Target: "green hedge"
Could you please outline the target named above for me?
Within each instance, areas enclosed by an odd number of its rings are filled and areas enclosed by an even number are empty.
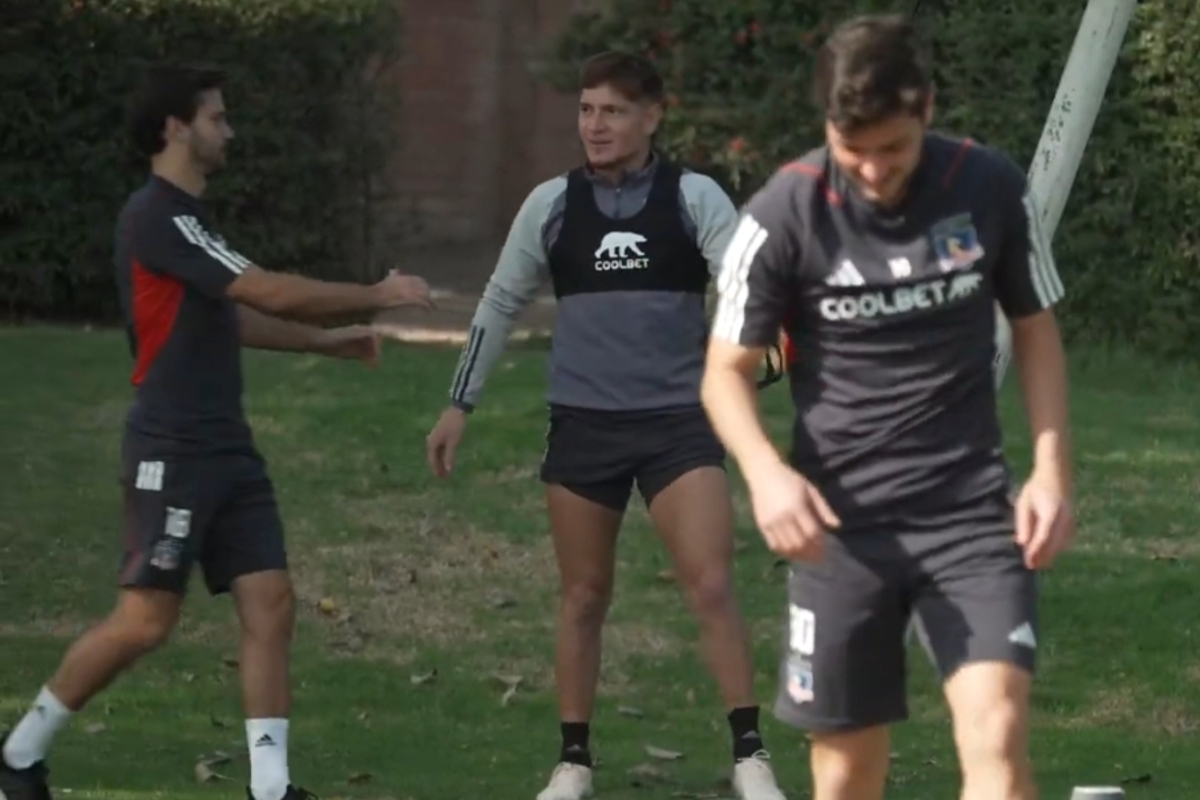
[[[225,93],[235,134],[227,170],[211,183],[209,198],[228,238],[261,263],[313,273],[368,278],[362,259],[369,250],[376,189],[371,185],[390,146],[387,121],[394,101],[372,78],[392,62],[400,34],[396,0],[4,0],[0,14],[0,271],[0,315],[112,319],[116,309],[111,261],[113,224],[127,194],[145,180],[147,165],[134,155],[123,132],[124,101],[142,63],[164,57],[209,63],[228,69],[232,79]]]
[[[1062,316],[1072,338],[1133,345],[1165,354],[1200,355],[1200,227],[1194,222],[1200,201],[1200,163],[1194,155],[1200,133],[1200,21],[1194,0],[1145,0],[1140,5],[1054,242],[1069,294]],[[897,2],[831,0],[612,0],[607,9],[578,15],[547,52],[542,72],[547,83],[572,92],[581,58],[614,46],[649,54],[666,74],[670,106],[659,143],[667,152],[720,180],[740,200],[751,194],[779,164],[821,142],[821,127],[808,96],[815,49],[834,23],[855,11],[895,11]],[[939,97],[938,127],[1001,147],[1024,165],[1031,161],[1085,4],[1060,0],[956,0],[952,3],[925,1],[918,15],[934,46]]]

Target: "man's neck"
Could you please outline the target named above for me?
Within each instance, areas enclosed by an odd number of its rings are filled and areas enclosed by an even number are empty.
[[[588,165],[593,174],[605,181],[614,185],[619,185],[628,173],[640,171],[649,165],[652,154],[651,148],[647,148],[618,163],[601,168]]]
[[[176,186],[186,192],[198,198],[202,195],[206,188],[206,178],[204,174],[190,165],[184,165],[161,159],[152,160],[152,173],[162,179]]]

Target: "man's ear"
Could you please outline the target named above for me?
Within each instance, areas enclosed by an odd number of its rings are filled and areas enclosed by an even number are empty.
[[[646,108],[647,119],[645,133],[651,136],[659,130],[664,114],[664,110],[662,105],[658,103],[650,103]]]

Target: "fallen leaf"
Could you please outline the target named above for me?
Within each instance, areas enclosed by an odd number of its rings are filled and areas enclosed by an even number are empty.
[[[682,752],[667,750],[650,745],[646,745],[645,751],[648,755],[659,760],[672,761],[677,760],[682,758],[684,754]]]
[[[619,706],[617,710],[620,715],[637,718],[641,718],[644,717],[644,712],[639,708],[628,706]]]
[[[318,602],[317,607],[320,612],[328,616],[332,616],[337,612],[338,608],[337,604],[332,598],[324,597]]]
[[[89,724],[84,727],[84,732],[88,734],[96,734],[105,730],[107,726],[103,723],[98,722]]]
[[[181,677],[185,683],[191,683],[195,681],[197,676],[193,673],[187,672],[189,673],[183,673]]]
[[[338,639],[332,643],[335,648],[352,654],[361,652],[365,647],[365,641],[364,637],[355,633],[353,633]]]
[[[358,716],[358,720],[364,722],[369,720],[370,716],[369,712],[365,711],[361,711]]]
[[[674,571],[670,569],[666,569],[657,573],[656,577],[660,582],[671,583],[675,581],[675,576]]]
[[[689,689],[686,694],[686,700],[689,705],[695,705],[696,701],[695,693],[693,689]]]
[[[350,622],[354,618],[351,612],[347,610],[344,610],[339,613],[335,619],[335,624],[344,625]]]
[[[205,762],[201,761],[196,764],[194,770],[195,780],[199,783],[203,784],[212,782],[217,779],[216,773]]]
[[[652,764],[640,764],[628,770],[627,774],[634,786],[647,786],[658,783],[668,782],[671,778],[670,773]]]
[[[1150,783],[1153,779],[1151,774],[1147,773],[1135,776],[1123,778],[1119,781],[1121,785],[1141,784]]]
[[[413,685],[423,685],[436,679],[437,675],[437,669],[435,668],[428,672],[421,674],[413,674],[410,678]]]
[[[348,783],[355,785],[363,784],[371,781],[373,777],[370,773],[363,772],[361,773],[353,773],[348,779]]]

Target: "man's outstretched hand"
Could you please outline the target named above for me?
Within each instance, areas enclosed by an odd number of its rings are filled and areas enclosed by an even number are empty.
[[[323,331],[314,351],[330,357],[362,361],[372,367],[377,366],[381,345],[381,335],[370,326],[356,325],[330,329]]]

